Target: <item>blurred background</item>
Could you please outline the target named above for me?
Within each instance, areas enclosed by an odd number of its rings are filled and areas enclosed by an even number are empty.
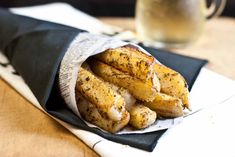
[[[129,17],[134,16],[135,0],[64,0],[60,1],[56,0],[9,0],[1,0],[0,2],[0,6],[3,7],[14,7],[27,6],[31,6],[40,4],[44,4],[52,2],[66,2],[74,6],[74,7],[87,13],[94,16],[112,16],[125,17]],[[235,17],[235,0],[227,0],[227,3],[225,8],[222,14],[222,16],[226,16]],[[210,4],[210,0],[208,0],[208,4]]]

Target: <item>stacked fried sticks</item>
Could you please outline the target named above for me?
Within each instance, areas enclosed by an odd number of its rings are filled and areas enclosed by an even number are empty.
[[[151,125],[156,121],[157,117],[172,118],[183,116],[184,107],[190,109],[188,97],[189,95],[188,87],[183,77],[177,72],[163,65],[157,63],[153,57],[142,52],[138,49],[129,45],[114,49],[109,49],[102,53],[88,59],[80,68],[76,85],[76,98],[79,111],[82,117],[89,122],[109,132],[113,133],[117,132],[129,124],[137,129],[142,129]]]

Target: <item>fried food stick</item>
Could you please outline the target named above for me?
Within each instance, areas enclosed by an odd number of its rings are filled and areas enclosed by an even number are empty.
[[[159,116],[166,118],[173,118],[183,116],[183,105],[181,100],[175,97],[170,96],[162,93],[158,93],[158,94],[155,98],[153,102],[150,102],[144,103],[144,105],[155,111]]]
[[[118,132],[120,130],[128,124],[130,117],[129,113],[126,111],[122,114],[122,118],[118,121],[111,120],[110,118],[102,116],[96,106],[88,101],[77,91],[76,92],[76,96],[78,109],[82,117],[87,121],[109,132],[114,133]]]
[[[191,108],[189,102],[189,93],[188,86],[185,80],[182,76],[182,75],[175,71],[163,65],[158,64],[154,64],[154,69],[157,74],[157,75],[159,78],[161,86],[161,92],[166,94],[172,96],[176,97],[182,100],[183,106],[190,110],[191,110]]]
[[[119,70],[123,72],[129,73],[130,75],[139,79],[143,81],[145,81],[153,76],[154,69],[153,64],[154,66],[154,58],[142,52],[136,48],[131,46],[124,46],[122,47],[113,49],[109,49],[104,52],[99,54],[95,56],[95,58]]]
[[[137,78],[129,75],[129,74],[116,69],[113,67],[94,59],[93,58],[90,62],[90,66],[93,72],[100,77],[106,81],[110,82],[120,87],[122,87],[126,89],[137,99],[148,102],[153,101],[157,94],[160,90],[160,86],[159,81],[156,75],[153,75],[153,79],[149,79],[145,82],[144,82]]]
[[[79,71],[78,77],[75,90],[79,91],[83,97],[90,101],[93,105],[95,105],[101,115],[105,116],[111,119],[111,120],[118,121],[122,119],[122,116],[125,111],[125,102],[123,98],[104,83],[104,81],[95,76],[92,72],[87,69],[83,67],[81,67]]]

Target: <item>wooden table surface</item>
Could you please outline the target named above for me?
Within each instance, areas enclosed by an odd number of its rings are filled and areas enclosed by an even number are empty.
[[[81,141],[59,124],[42,112],[40,111],[32,105],[0,78],[0,156],[15,156],[19,157],[30,156],[62,156],[97,157],[98,155]],[[207,22],[204,33],[197,42],[184,49],[176,49],[175,52],[195,57],[205,58],[209,60],[208,68],[235,80],[235,19],[227,18],[218,18]],[[122,27],[126,29],[134,30],[134,20],[131,18],[99,18],[104,22]]]

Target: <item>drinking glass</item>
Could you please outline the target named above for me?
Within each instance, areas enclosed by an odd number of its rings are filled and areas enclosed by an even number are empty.
[[[225,6],[226,0],[212,0],[210,7],[206,8],[206,0],[137,0],[136,7],[136,26],[137,34],[140,40],[146,43],[152,44],[158,47],[175,47],[181,47],[186,45],[194,41],[198,38],[202,31],[206,20],[216,16],[220,14]]]

